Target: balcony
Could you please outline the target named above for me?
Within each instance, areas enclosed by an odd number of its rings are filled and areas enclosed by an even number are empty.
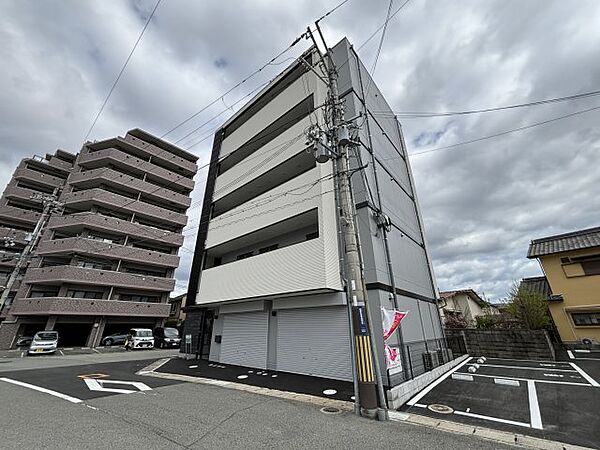
[[[24,281],[30,284],[42,283],[49,284],[57,284],[68,283],[88,285],[110,286],[124,288],[129,288],[139,290],[148,290],[166,292],[172,291],[175,285],[175,279],[138,275],[112,271],[84,268],[66,265],[64,266],[59,266],[40,268],[29,268],[26,274]]]
[[[298,215],[320,206],[324,202],[333,202],[333,185],[332,180],[318,181],[331,167],[319,166],[251,200],[211,220],[209,224],[206,247],[210,248],[234,239],[290,217]]]
[[[13,224],[13,223],[21,225],[29,226],[33,229],[35,226],[41,215],[39,212],[30,210],[23,209],[11,206],[4,205],[0,207],[0,223],[7,224]]]
[[[170,171],[145,160],[133,156],[114,148],[103,149],[92,152],[86,149],[80,155],[78,161],[78,165],[86,169],[101,168],[111,164],[120,169],[139,175],[148,174],[149,178],[154,178],[162,180],[166,183],[170,184],[175,190],[180,189],[186,192],[192,191],[194,187],[194,181],[177,173]]]
[[[140,192],[160,202],[171,204],[177,207],[187,209],[191,203],[191,199],[187,196],[166,188],[161,187],[132,176],[111,169],[101,168],[72,173],[69,177],[67,181],[70,185],[78,188],[85,189],[95,188],[103,184],[111,186],[136,194]]]
[[[310,93],[316,90],[315,76],[310,72],[304,74],[246,120],[238,127],[229,133],[222,143],[220,156],[232,155],[252,142],[261,141],[260,144],[264,145],[260,136],[262,132],[268,132],[267,142],[277,136],[276,130],[281,133],[308,115],[318,101],[313,99]],[[281,123],[274,126],[273,118],[283,118],[285,115],[285,120]],[[225,158],[222,164],[222,168],[229,169],[230,165]],[[232,158],[238,163],[238,158]]]
[[[132,137],[125,139],[118,137],[103,141],[87,144],[87,147],[93,150],[101,150],[109,148],[120,148],[133,155],[147,160],[150,158],[152,162],[168,170],[172,170],[180,174],[191,178],[197,172],[197,164],[158,147],[136,138]]]
[[[57,157],[52,155],[51,154],[49,160],[48,164],[53,167],[54,167],[63,171],[69,172],[72,170],[73,166],[72,164]]]
[[[313,158],[313,166],[314,164],[314,156],[304,153],[306,138],[302,133],[310,124],[309,118],[305,118],[295,125],[278,136],[265,146],[257,150],[249,157],[241,161],[225,172],[216,178],[214,199],[216,200],[225,196],[241,186],[246,184],[264,174],[275,169],[283,163],[300,153]]]
[[[336,251],[335,231],[331,236],[325,236],[227,264],[203,270],[196,302],[202,304],[262,297],[280,297],[284,295],[297,295],[342,290],[339,272],[338,255]]]
[[[0,239],[4,237],[12,238],[17,245],[25,246],[28,242],[28,238],[31,233],[26,231],[14,229],[9,227],[0,227]],[[3,241],[0,241],[0,250],[2,244],[3,246]]]
[[[48,228],[58,231],[79,233],[84,227],[96,230],[109,232],[113,233],[117,232],[122,234],[144,239],[146,241],[170,245],[174,247],[180,247],[183,243],[184,238],[180,233],[175,233],[145,225],[138,224],[117,218],[109,217],[99,214],[92,214],[86,212],[82,213],[59,216],[53,216],[49,221]]]
[[[142,202],[117,194],[112,193],[98,188],[88,190],[68,193],[61,196],[61,200],[64,202],[66,207],[71,209],[88,211],[92,205],[98,205],[106,207],[108,209],[121,209],[154,220],[158,219],[161,221],[177,226],[184,226],[187,222],[187,215],[172,211]]]
[[[39,194],[39,191],[34,190],[17,186],[15,182],[10,182],[7,186],[4,192],[4,197],[12,199],[16,199],[40,205],[42,204],[41,200],[32,199],[32,195]]]
[[[29,181],[48,187],[55,188],[64,184],[65,179],[59,177],[46,174],[23,167],[19,167],[15,172],[13,176],[15,179],[20,180],[21,179]]]
[[[170,305],[159,303],[148,303],[107,300],[85,299],[65,297],[43,297],[39,298],[22,298],[15,301],[11,308],[11,314],[22,316],[49,315],[68,315],[109,316],[154,317],[159,318],[168,317]]]
[[[52,256],[76,253],[81,255],[100,256],[104,258],[135,262],[159,267],[172,268],[176,268],[179,264],[179,257],[176,255],[168,254],[144,249],[109,243],[97,240],[77,237],[63,239],[47,240],[40,242],[37,249],[37,254],[41,256]]]

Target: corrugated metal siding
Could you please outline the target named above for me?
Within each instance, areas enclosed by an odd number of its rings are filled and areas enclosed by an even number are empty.
[[[253,312],[248,313],[229,314],[223,315],[223,330],[221,347],[220,352],[220,362],[222,363],[266,369],[267,355],[268,312]]]
[[[280,310],[277,314],[278,325],[277,360],[277,370],[348,381],[352,379],[347,309],[343,307],[327,307],[286,310]]]

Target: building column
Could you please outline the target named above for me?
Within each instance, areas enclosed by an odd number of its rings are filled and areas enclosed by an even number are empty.
[[[57,321],[58,316],[49,316],[45,327],[45,331],[53,331],[55,325]]]
[[[12,348],[18,336],[21,324],[19,319],[9,314],[9,317],[5,321],[0,324],[0,350],[7,350]],[[12,319],[14,320],[9,320],[9,318]]]
[[[96,318],[85,346],[93,347],[91,348],[96,347],[100,345],[106,322],[105,316]]]

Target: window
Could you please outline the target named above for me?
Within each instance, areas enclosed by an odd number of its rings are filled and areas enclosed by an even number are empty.
[[[122,301],[143,302],[154,303],[158,303],[160,300],[158,296],[143,295],[133,294],[121,294],[120,296],[120,300]]]
[[[178,307],[177,303],[171,303],[170,311],[170,315],[172,316],[176,315]]]
[[[215,257],[213,263],[213,267],[220,266],[222,263],[222,257]]]
[[[112,265],[108,263],[99,262],[93,261],[79,261],[78,263],[78,267],[95,269],[106,270],[112,270]]]
[[[95,291],[73,290],[69,290],[67,293],[67,297],[75,298],[90,299],[102,299],[103,297],[103,293],[101,292]]]
[[[278,244],[273,244],[259,249],[259,254],[267,253],[268,252],[275,250],[278,248]]]
[[[50,297],[56,297],[58,294],[58,289],[54,290],[41,290],[35,289],[37,290],[31,290],[29,296],[29,298]]]
[[[584,272],[586,276],[595,275],[600,275],[600,259],[595,259],[597,260],[582,261],[581,264]]]
[[[236,260],[240,260],[252,257],[253,255],[254,257],[254,252],[252,251],[237,256],[236,259]]]
[[[600,326],[600,312],[595,313],[571,313],[571,316],[575,325],[578,326]]]
[[[311,232],[313,233],[306,234],[306,240],[310,240],[315,239],[319,237],[318,232]]]

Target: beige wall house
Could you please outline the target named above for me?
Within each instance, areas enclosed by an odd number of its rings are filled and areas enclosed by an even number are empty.
[[[550,312],[563,342],[568,343],[578,343],[587,338],[600,344],[600,226],[588,229],[533,240],[529,246],[528,259],[537,258],[547,279],[553,294],[552,299],[549,303]]]
[[[440,311],[441,315],[444,320],[451,315],[460,315],[465,318],[470,325],[474,325],[476,317],[488,314],[498,314],[497,308],[482,298],[472,289],[440,292],[440,297],[442,301],[440,304]]]
[[[185,315],[184,309],[186,305],[187,294],[183,294],[169,299],[170,309],[169,316],[166,323],[169,326],[173,326],[178,327],[182,325],[185,319],[186,313]]]

